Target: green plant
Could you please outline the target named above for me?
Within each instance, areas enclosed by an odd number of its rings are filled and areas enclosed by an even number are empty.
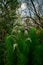
[[[7,36],[5,41],[6,47],[6,65],[13,65],[13,56],[14,58],[13,54],[14,52],[13,47],[14,41],[13,37],[9,35],[10,36]]]
[[[35,65],[43,65],[43,45],[40,45],[36,46],[36,47],[33,53],[33,57],[32,64]]]
[[[3,65],[4,63],[4,46],[2,42],[0,40],[0,65]]]
[[[18,41],[17,39],[18,47],[18,54],[17,52],[18,56],[18,64],[16,65],[25,65],[29,64],[29,57],[30,45],[31,43],[29,38],[28,37],[26,38],[25,34],[24,36],[24,31],[22,29],[21,33],[18,34]]]
[[[42,40],[43,38],[43,34],[42,36],[43,32],[42,30],[38,31],[40,30],[36,31],[38,30],[34,28],[31,28],[30,31],[29,30],[27,37],[25,33],[24,34],[25,30],[21,30],[18,34],[15,34],[7,36],[5,42],[6,40],[6,53],[7,51],[6,56],[6,61],[7,59],[6,65],[29,65],[27,64],[32,65],[41,65],[39,64],[43,65],[43,58],[42,60],[43,55],[43,40],[42,41],[41,38]],[[15,44],[16,43],[17,45],[14,50],[13,45],[14,44]],[[42,44],[40,44],[40,41],[41,39],[41,42]]]

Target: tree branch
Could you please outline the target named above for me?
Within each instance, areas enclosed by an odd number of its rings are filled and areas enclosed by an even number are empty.
[[[41,18],[38,14],[34,4],[33,1],[34,0],[30,0],[32,4],[37,17],[38,17],[39,22],[41,23]]]

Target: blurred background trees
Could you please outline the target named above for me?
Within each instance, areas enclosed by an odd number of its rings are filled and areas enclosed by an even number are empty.
[[[11,34],[11,31],[13,27],[13,22],[15,22],[16,16],[16,8],[18,8],[18,1],[16,0],[0,0],[0,65],[3,65],[1,64],[5,65],[6,62],[5,61],[6,55],[5,57],[6,52],[5,41],[4,43],[4,38],[6,34]]]
[[[23,26],[21,27],[28,29],[26,28],[30,29],[28,28],[33,26],[37,28],[43,28],[43,0],[17,0],[19,1],[15,0],[0,0],[0,41],[4,36],[4,34],[9,33],[10,35],[10,33],[13,29],[15,26],[20,26],[18,27]]]
[[[30,18],[34,24],[35,23],[37,27],[38,26],[40,28],[40,27],[43,28],[43,0],[23,0],[22,1],[20,0],[21,4],[22,4],[21,7],[22,8],[22,14],[24,10],[24,14],[23,15],[25,14],[25,16],[26,18]],[[24,6],[27,6],[27,7],[25,7],[24,9],[23,8]],[[24,4],[24,5],[23,4]],[[23,6],[22,6],[23,5]]]
[[[11,32],[13,24],[14,20],[15,22],[16,14],[16,8],[18,8],[18,4],[17,0],[0,0],[0,41],[1,41],[5,34]]]

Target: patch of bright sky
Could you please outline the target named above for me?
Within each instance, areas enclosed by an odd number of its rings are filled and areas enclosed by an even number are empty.
[[[19,8],[19,11],[21,13],[21,16],[31,16],[29,15],[29,9],[28,8],[29,6],[27,7],[26,2],[25,1],[27,1],[27,0],[20,0],[21,1],[21,7]],[[40,4],[42,3],[42,0],[40,0],[40,1],[38,0],[39,1],[39,4],[37,3],[37,0],[34,0],[34,3],[38,14],[38,10],[39,9],[38,6]],[[31,11],[31,15],[34,16],[33,12]],[[43,10],[43,6],[41,10]],[[28,1],[30,2],[29,0]],[[25,3],[24,2],[25,2]],[[30,6],[31,6],[31,5]]]
[[[27,7],[26,3],[22,3],[21,8],[23,10],[27,8]]]
[[[21,18],[22,17],[30,16],[30,13],[26,3],[22,3],[20,8],[18,9],[20,14],[21,14]],[[31,12],[32,16],[34,16],[33,12]]]

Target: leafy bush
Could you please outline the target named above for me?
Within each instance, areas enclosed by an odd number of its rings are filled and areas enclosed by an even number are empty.
[[[36,47],[33,53],[34,56],[33,57],[32,64],[35,65],[43,65],[43,45],[40,45],[36,46]]]
[[[32,28],[29,33],[31,33],[29,35],[32,41],[31,47],[30,50],[30,59],[31,65],[43,65],[43,58],[42,60],[43,56],[43,30],[39,30]]]
[[[0,40],[0,65],[3,65],[4,63],[4,46],[2,42]]]
[[[18,42],[17,40],[18,46],[18,64],[16,65],[27,65],[29,62],[29,57],[28,59],[29,55],[29,52],[30,48],[29,50],[30,46],[30,42],[31,44],[30,40],[25,37],[24,32],[25,31],[21,31],[21,32],[18,36]]]
[[[11,36],[7,36],[5,41],[6,43],[6,65],[13,65],[13,51],[14,53],[13,48],[14,41],[13,38]]]
[[[6,37],[6,53],[7,51],[6,56],[6,61],[7,59],[6,65],[29,65],[27,64],[32,65],[43,65],[43,58],[42,60],[43,54],[43,39],[42,41],[43,37],[43,30],[38,30],[34,28],[31,28],[26,36],[25,31],[26,30],[20,30],[22,31],[16,34],[10,35]],[[18,44],[17,45],[14,50],[13,46],[14,48],[14,44]]]

